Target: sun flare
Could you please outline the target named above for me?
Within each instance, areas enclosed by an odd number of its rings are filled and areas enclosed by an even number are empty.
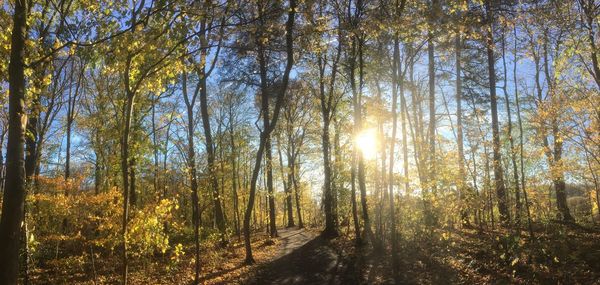
[[[367,159],[371,159],[375,158],[377,151],[378,144],[376,131],[373,129],[362,130],[356,137],[355,140],[359,150],[362,152],[363,156]]]

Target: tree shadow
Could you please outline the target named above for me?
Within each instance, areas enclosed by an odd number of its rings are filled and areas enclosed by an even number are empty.
[[[224,275],[228,273],[232,272],[241,268],[245,265],[242,264],[240,264],[236,266],[231,268],[225,269],[218,271],[210,273],[200,277],[200,282],[202,283],[207,281]]]
[[[356,274],[347,269],[355,267],[348,263],[330,243],[327,239],[319,236],[294,250],[290,253],[270,262],[260,266],[254,276],[246,280],[245,284],[357,284],[352,276]]]

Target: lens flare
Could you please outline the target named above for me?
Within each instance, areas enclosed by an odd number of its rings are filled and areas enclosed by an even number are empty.
[[[378,144],[377,139],[377,132],[373,129],[368,129],[360,132],[355,138],[355,142],[358,148],[366,159],[373,159],[376,157]]]

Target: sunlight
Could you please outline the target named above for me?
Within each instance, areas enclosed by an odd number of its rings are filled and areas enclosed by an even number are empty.
[[[377,132],[373,129],[368,129],[360,132],[357,136],[355,140],[356,144],[366,159],[374,159],[376,155],[378,146],[377,137]]]

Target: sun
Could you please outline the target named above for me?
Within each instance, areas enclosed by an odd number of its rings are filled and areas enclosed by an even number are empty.
[[[360,132],[355,138],[355,142],[358,148],[366,159],[374,159],[377,153],[378,144],[376,131],[373,129],[367,129]]]

